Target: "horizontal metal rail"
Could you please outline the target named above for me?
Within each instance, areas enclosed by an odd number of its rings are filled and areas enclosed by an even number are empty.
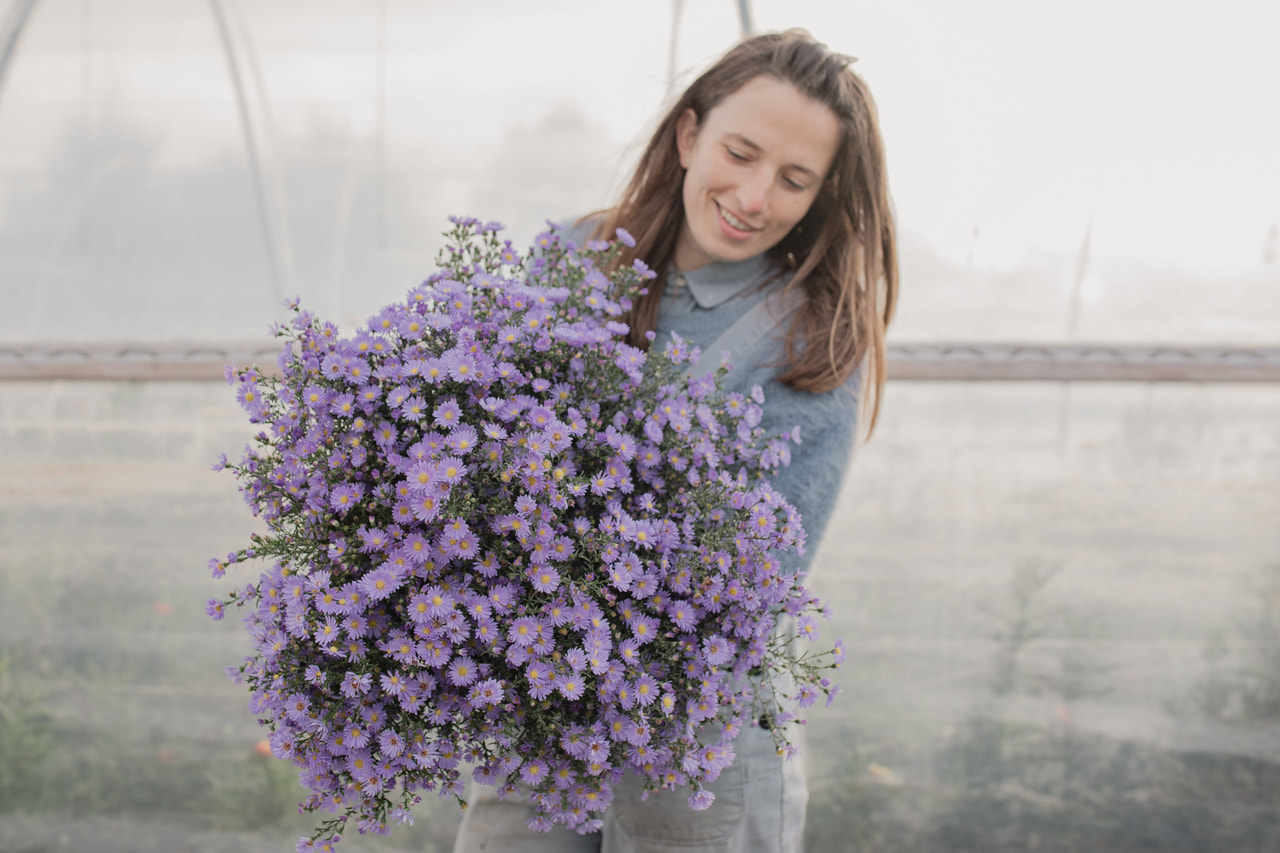
[[[890,343],[887,370],[891,380],[940,381],[1057,381],[1280,382],[1280,347],[1236,347],[1185,345],[981,343]],[[228,361],[244,367],[253,363],[273,371],[280,345],[271,339],[254,341],[219,341],[178,343],[134,342],[112,343],[0,344],[0,380],[199,381],[222,379]]]
[[[224,367],[229,361],[244,367],[256,363],[265,369],[274,367],[281,344],[270,339],[263,341],[219,341],[180,343],[134,342],[104,343],[0,344],[0,380],[97,380],[120,381],[185,380],[190,381],[221,380],[224,375]]]
[[[1240,347],[1183,345],[986,343],[889,344],[888,369],[890,379],[940,381],[1063,381],[1280,382],[1280,347]]]

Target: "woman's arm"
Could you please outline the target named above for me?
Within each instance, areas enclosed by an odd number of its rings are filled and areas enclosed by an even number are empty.
[[[772,479],[772,486],[790,501],[800,514],[807,537],[805,555],[788,554],[783,556],[783,565],[789,571],[803,574],[807,571],[822,540],[853,454],[857,426],[862,372],[860,368],[843,386],[822,394],[795,390],[773,381],[764,386],[765,396],[764,413],[760,425],[766,436],[778,435],[799,425],[801,443],[791,445],[791,464],[777,470]]]

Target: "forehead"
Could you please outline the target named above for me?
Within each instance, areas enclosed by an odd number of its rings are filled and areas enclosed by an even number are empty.
[[[796,165],[823,176],[831,163],[840,139],[840,122],[830,108],[806,95],[790,83],[768,75],[760,75],[749,81],[710,110],[700,131],[713,141],[725,141],[731,137],[738,137],[780,162],[783,167]]]

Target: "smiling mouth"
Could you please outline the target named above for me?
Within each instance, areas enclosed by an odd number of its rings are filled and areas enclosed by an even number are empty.
[[[751,226],[732,214],[725,208],[717,203],[717,208],[723,220],[736,230],[747,232],[759,230]]]

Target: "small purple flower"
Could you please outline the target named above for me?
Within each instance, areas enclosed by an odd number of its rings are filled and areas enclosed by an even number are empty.
[[[335,488],[330,494],[330,505],[342,516],[358,504],[362,495],[362,490],[359,486],[351,484],[343,484]]]
[[[522,766],[520,770],[520,778],[526,784],[531,786],[540,784],[549,778],[549,772],[547,764],[541,760],[535,759]]]
[[[714,665],[720,665],[729,662],[733,657],[736,651],[730,642],[716,635],[711,635],[704,640],[702,644],[703,655],[708,662]]]
[[[691,794],[688,799],[688,803],[691,809],[698,811],[703,811],[710,807],[715,799],[715,795],[711,792],[704,789],[700,789]]]
[[[383,693],[394,698],[398,698],[408,690],[408,683],[405,677],[399,671],[381,675],[380,684]]]
[[[368,692],[372,685],[372,677],[369,673],[360,674],[348,671],[342,682],[341,689],[342,694],[350,698],[356,698],[363,695]]]
[[[402,737],[394,729],[385,729],[379,734],[378,741],[380,753],[385,757],[392,758],[398,757],[403,753],[405,745]]]
[[[443,481],[452,484],[459,482],[470,470],[461,460],[455,457],[448,457],[440,461],[437,466],[437,472]]]
[[[464,655],[459,655],[453,659],[448,669],[448,680],[455,686],[465,686],[474,682],[477,677],[477,667],[474,661]]]
[[[547,593],[553,592],[560,586],[560,575],[552,566],[542,565],[530,570],[530,583],[538,592]]]
[[[502,701],[504,693],[501,683],[497,680],[490,678],[480,682],[472,687],[468,694],[468,701],[472,708],[477,709],[494,706]]]
[[[585,681],[582,677],[575,673],[570,673],[559,677],[555,681],[555,688],[566,698],[572,700],[580,698],[585,691]]]
[[[401,586],[403,578],[388,565],[384,565],[364,577],[359,583],[359,587],[371,601],[382,601],[389,597]]]
[[[454,399],[448,399],[436,407],[433,417],[434,422],[439,426],[445,428],[451,428],[462,422],[462,411]]]
[[[633,637],[640,643],[647,643],[657,638],[659,625],[658,620],[646,615],[638,615],[632,620],[631,627],[633,633]]]

